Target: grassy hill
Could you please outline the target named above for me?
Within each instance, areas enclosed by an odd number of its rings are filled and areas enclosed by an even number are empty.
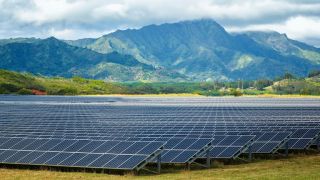
[[[116,83],[107,83],[103,81],[99,80],[90,80],[77,77],[72,78],[68,79],[64,78],[50,78],[39,76],[35,76],[30,74],[13,72],[4,70],[0,70],[0,94],[10,94],[14,93],[19,94],[32,94],[32,90],[37,90],[45,93],[51,95],[66,95],[89,94],[106,94],[121,93],[125,93],[125,89],[120,85]]]
[[[4,70],[0,70],[0,94],[37,94],[60,95],[94,95],[99,94],[103,95],[110,94],[180,94],[184,93],[211,96],[233,95],[238,96],[243,95],[252,95],[273,94],[284,95],[288,94],[305,95],[320,95],[320,75],[316,74],[307,78],[283,78],[277,81],[267,80],[263,80],[236,82],[141,82],[141,81],[122,83],[114,82],[110,82],[99,80],[87,79],[79,77],[66,78],[58,77],[49,77],[33,75],[28,73],[21,73]],[[242,90],[237,87],[243,88]]]

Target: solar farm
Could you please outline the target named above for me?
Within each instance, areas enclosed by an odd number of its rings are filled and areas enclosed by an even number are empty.
[[[320,99],[302,98],[253,98],[245,97],[237,98],[225,97],[219,98],[197,97],[127,97],[45,96],[5,96],[0,96],[0,165],[18,166],[67,168],[98,170],[106,172],[119,171],[132,171],[137,172],[144,171],[156,173],[160,173],[165,164],[179,164],[190,170],[195,166],[210,168],[213,160],[242,160],[249,163],[255,156],[264,155],[281,155],[286,156],[290,153],[298,151],[320,151]]]

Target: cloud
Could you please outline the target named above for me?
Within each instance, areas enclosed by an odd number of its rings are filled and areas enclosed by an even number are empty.
[[[305,23],[313,25],[318,24],[318,17],[320,17],[320,2],[316,0],[220,0],[144,0],[38,0],[0,0],[0,23],[1,27],[0,34],[0,38],[4,38],[20,36],[29,36],[46,37],[51,35],[55,35],[60,38],[73,39],[87,35],[88,36],[96,37],[116,29],[135,28],[150,24],[158,24],[166,22],[174,22],[182,20],[195,19],[206,17],[212,18],[230,29],[244,29],[268,27],[274,30],[285,30],[288,36],[315,44],[314,40],[311,42],[310,33],[300,27],[298,23]],[[311,34],[318,35],[316,31]]]
[[[290,18],[286,21],[284,23],[270,24],[266,24],[250,25],[243,27],[227,27],[227,31],[228,30],[232,32],[251,31],[269,31],[271,30],[276,31],[287,34],[290,38],[295,39],[299,39],[303,40],[312,41],[316,46],[320,46],[320,17],[312,17],[296,16]]]

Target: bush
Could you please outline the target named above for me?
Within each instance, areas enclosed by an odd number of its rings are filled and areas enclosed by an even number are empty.
[[[0,86],[0,91],[5,92],[12,93],[10,92],[15,92],[19,91],[20,88],[17,86],[13,84],[1,83]]]
[[[309,72],[308,77],[314,77],[320,75],[320,70],[313,70]]]
[[[74,88],[68,87],[66,88],[65,88],[58,90],[56,95],[77,95],[78,94],[78,90]]]
[[[21,95],[32,95],[32,93],[33,95],[32,90],[24,88],[23,88],[21,89],[20,89],[17,93]]]
[[[230,91],[230,95],[237,96],[242,96],[243,94],[240,90],[236,89],[231,89]]]

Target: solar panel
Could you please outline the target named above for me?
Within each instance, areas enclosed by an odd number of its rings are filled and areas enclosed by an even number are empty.
[[[20,164],[37,165],[45,165],[60,166],[77,167],[96,168],[119,169],[134,169],[140,164],[145,161],[152,160],[152,157],[155,153],[160,154],[165,143],[156,141],[150,142],[142,142],[108,141],[80,140],[62,140],[56,141],[53,139],[29,139],[7,138],[6,142],[2,144],[0,153],[0,163]],[[33,146],[29,146],[36,141],[40,141],[44,142],[43,146],[37,147]],[[92,148],[90,152],[81,152],[90,144]],[[21,145],[24,145],[29,148],[25,148]],[[29,149],[27,150],[19,150],[21,149]],[[99,152],[94,150],[99,149]]]
[[[274,153],[284,148],[287,141],[290,149],[308,149],[316,145],[320,134],[320,100],[314,99],[240,98],[149,98],[73,97],[47,96],[43,97],[33,96],[0,96],[0,162],[5,163],[45,165],[118,169],[133,169],[150,161],[155,162],[155,158],[149,156],[159,151],[159,146],[151,143],[161,143],[164,150],[161,154],[162,163],[180,163],[191,162],[198,158],[205,158],[209,148],[211,158],[236,158],[242,153],[248,153],[250,144],[253,153]]]

